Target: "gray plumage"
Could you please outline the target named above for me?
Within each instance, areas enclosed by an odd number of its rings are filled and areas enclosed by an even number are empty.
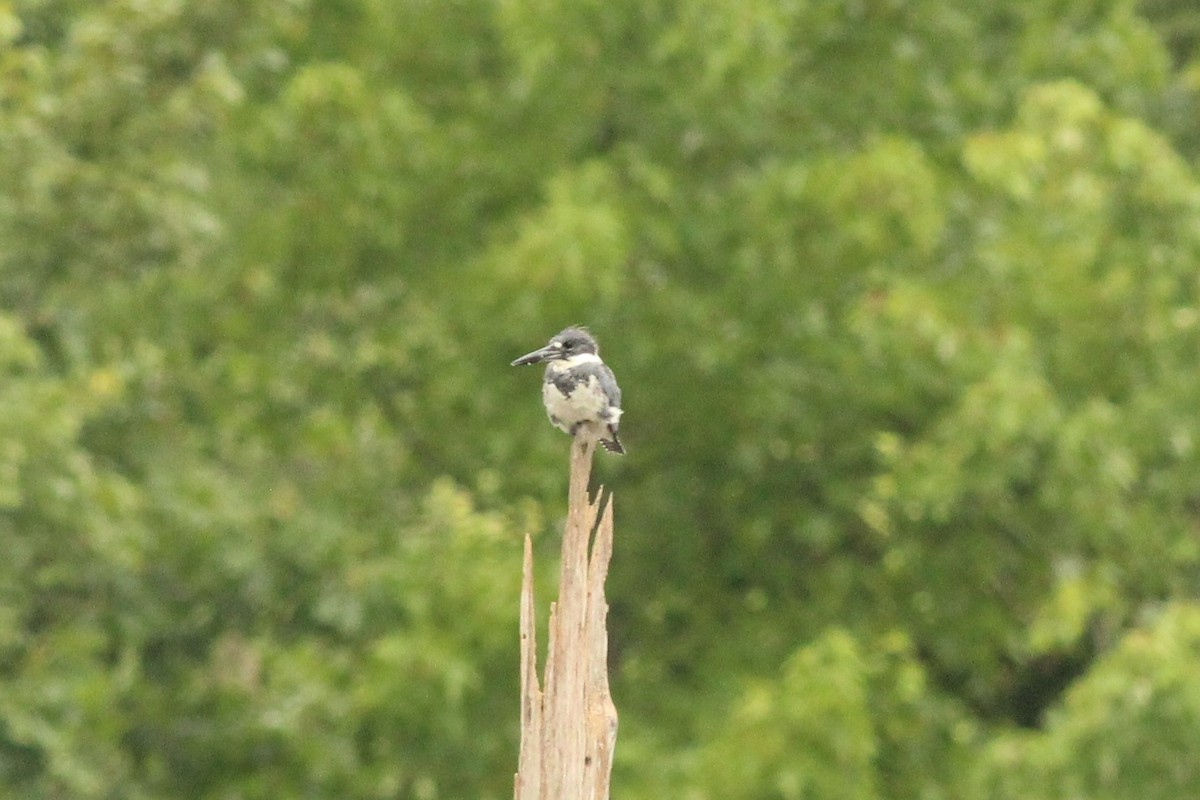
[[[573,436],[583,434],[595,437],[607,451],[624,455],[624,449],[618,437],[619,420],[621,415],[621,392],[611,369],[600,359],[596,340],[584,329],[571,327],[554,336],[547,345],[513,361],[512,366],[540,363],[546,363],[543,384],[543,401],[552,424]]]

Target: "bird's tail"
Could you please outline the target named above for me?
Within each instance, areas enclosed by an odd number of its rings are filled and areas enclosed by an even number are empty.
[[[607,452],[622,455],[626,452],[617,435],[617,431],[610,426],[609,428],[610,438],[604,438],[600,439],[600,443]]]

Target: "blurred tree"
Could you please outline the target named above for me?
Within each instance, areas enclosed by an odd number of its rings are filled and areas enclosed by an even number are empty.
[[[978,797],[1053,798],[1075,796],[1099,798],[1175,798],[1186,796],[1200,779],[1194,752],[1195,735],[1200,728],[1200,697],[1193,677],[1200,662],[1200,608],[1193,604],[1167,604],[1147,615],[1144,628],[1129,634],[1067,693],[1064,703],[1049,718],[1043,732],[1000,736],[990,745],[987,758],[978,763]]]
[[[801,3],[298,0],[283,3],[18,0],[0,8],[0,553],[0,782],[22,797],[502,797],[515,767],[516,595],[521,532],[554,533],[564,500],[566,441],[544,425],[533,378],[505,365],[567,323],[592,325],[626,390],[629,458],[598,463],[620,498],[612,576],[615,691],[623,722],[615,781],[629,797],[754,797],[1169,796],[1194,782],[1182,745],[1200,733],[1181,679],[1193,665],[1199,574],[1196,340],[1200,317],[1195,45],[1187,2],[1091,0],[953,8],[942,2]]]

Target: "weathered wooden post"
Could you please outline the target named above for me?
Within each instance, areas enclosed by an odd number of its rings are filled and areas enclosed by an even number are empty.
[[[564,533],[558,603],[551,603],[544,681],[539,686],[531,540],[525,537],[520,614],[521,660],[521,743],[515,785],[515,800],[607,800],[617,728],[617,712],[610,696],[607,668],[607,606],[604,587],[613,545],[613,503],[610,491],[606,501],[601,487],[594,502],[589,501],[587,490],[596,442],[583,437],[572,442],[568,515]]]

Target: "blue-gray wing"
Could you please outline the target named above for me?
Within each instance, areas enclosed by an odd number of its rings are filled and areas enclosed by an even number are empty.
[[[597,375],[602,390],[608,398],[610,405],[617,408],[621,408],[621,391],[616,381],[614,373],[607,365],[598,364]]]
[[[621,392],[614,375],[610,368],[602,363],[590,363],[579,370],[581,381],[589,381],[591,376],[595,376],[599,387],[607,400],[610,411],[606,416],[608,436],[600,438],[600,444],[609,452],[622,455],[626,452],[618,437],[618,433],[621,402]]]
[[[551,379],[564,395],[569,397],[577,386],[589,383],[591,378],[595,377],[601,390],[607,399],[609,407],[620,408],[621,400],[621,392],[616,382],[615,376],[609,367],[602,363],[591,362],[578,365],[571,370],[558,372]]]

